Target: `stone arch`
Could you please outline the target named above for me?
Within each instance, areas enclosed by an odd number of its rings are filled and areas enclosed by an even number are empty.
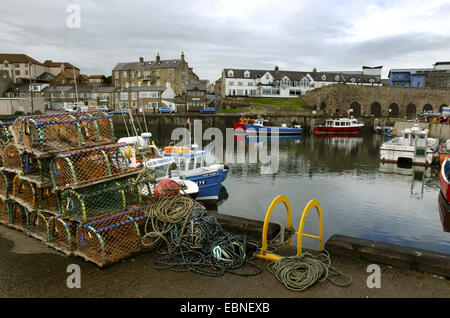
[[[442,104],[439,108],[439,112],[442,112],[442,110],[445,106],[445,108],[449,106],[446,104]]]
[[[412,103],[411,103],[407,105],[405,113],[407,117],[408,116],[415,115],[416,113],[416,105]]]
[[[352,102],[350,105],[350,109],[352,109],[351,115],[355,117],[357,117],[361,115],[361,105],[357,102]]]
[[[370,114],[375,116],[376,117],[382,116],[381,115],[381,106],[379,102],[373,102],[370,107]]]
[[[391,103],[389,106],[388,110],[389,116],[398,116],[400,112],[399,109],[399,107],[397,103]]]
[[[426,103],[423,107],[423,112],[429,111],[433,111],[433,107],[432,105],[427,103],[427,105]]]

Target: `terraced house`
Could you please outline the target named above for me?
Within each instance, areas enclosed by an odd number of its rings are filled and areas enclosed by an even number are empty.
[[[280,71],[277,65],[273,70],[232,69],[224,69],[220,80],[215,83],[220,86],[220,90],[222,98],[235,96],[238,97],[242,96],[259,97],[295,97],[299,95],[304,95],[307,91],[337,83],[343,83],[355,85],[364,85],[381,86],[381,66],[375,67],[363,67],[361,71],[327,72]]]
[[[38,61],[32,58],[25,54],[0,54],[0,70],[4,70],[7,71],[14,84],[36,79],[40,75],[46,71],[46,66]]]
[[[190,81],[198,79],[198,78],[185,60],[184,53],[182,53],[180,59],[166,60],[161,60],[159,53],[154,61],[145,61],[143,57],[139,57],[139,61],[134,62],[118,63],[112,71],[112,85],[116,88],[143,87],[143,86],[152,87],[166,87],[166,84],[169,83],[178,96],[186,92],[186,88]]]

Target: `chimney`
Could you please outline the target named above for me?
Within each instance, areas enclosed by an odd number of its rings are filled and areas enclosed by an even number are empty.
[[[184,61],[184,52],[182,52],[181,56],[181,60]]]
[[[142,65],[144,62],[144,58],[142,57],[140,57],[139,60]]]
[[[275,66],[275,71],[279,71],[279,67],[277,66]]]
[[[159,51],[156,57],[156,61],[159,62],[160,60],[160,58]]]

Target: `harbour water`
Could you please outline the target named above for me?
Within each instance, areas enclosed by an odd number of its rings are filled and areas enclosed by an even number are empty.
[[[308,134],[279,140],[279,168],[276,173],[267,174],[262,163],[226,163],[230,168],[216,213],[236,216],[263,221],[271,201],[279,194],[285,195],[291,203],[293,215],[293,225],[297,229],[303,209],[310,200],[315,199],[321,203],[324,219],[324,242],[333,235],[338,234],[446,253],[450,253],[450,233],[444,231],[438,205],[439,187],[438,168],[409,167],[401,168],[394,164],[382,164],[379,160],[379,147],[385,140],[384,136],[367,133],[359,136],[347,137],[316,137]],[[270,221],[280,224],[283,228],[287,226],[285,207],[281,204],[275,208]],[[318,216],[312,209],[305,226],[304,233],[316,234],[318,230]],[[170,144],[170,134],[155,137],[160,147]],[[317,248],[317,240],[305,237],[303,245],[307,248]],[[259,146],[271,141],[257,140]],[[246,141],[245,146],[247,151],[252,142]]]

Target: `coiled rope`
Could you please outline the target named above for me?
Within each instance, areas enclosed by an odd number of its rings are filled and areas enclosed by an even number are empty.
[[[302,291],[313,285],[317,282],[321,282],[328,279],[332,283],[337,286],[343,287],[351,284],[352,278],[344,274],[336,268],[331,266],[331,261],[329,253],[325,250],[323,250],[316,256],[310,253],[306,252],[299,255],[284,257],[268,265],[268,270],[288,289],[292,291]],[[348,280],[341,282],[331,278],[337,275],[341,276]]]
[[[245,235],[231,235],[222,228],[215,217],[209,214],[203,206],[187,196],[179,195],[175,197],[167,197],[157,202],[150,210],[151,215],[149,219],[152,223],[152,230],[147,232],[147,223],[143,243],[147,237],[158,238],[149,244],[154,244],[162,239],[166,244],[160,251],[163,255],[156,260],[154,265],[155,269],[169,269],[176,272],[192,271],[201,274],[211,276],[220,276],[228,272],[238,275],[249,276],[260,274],[263,268],[252,263],[246,252],[247,243],[252,244]],[[235,271],[247,264],[254,266],[255,270],[248,272]]]

